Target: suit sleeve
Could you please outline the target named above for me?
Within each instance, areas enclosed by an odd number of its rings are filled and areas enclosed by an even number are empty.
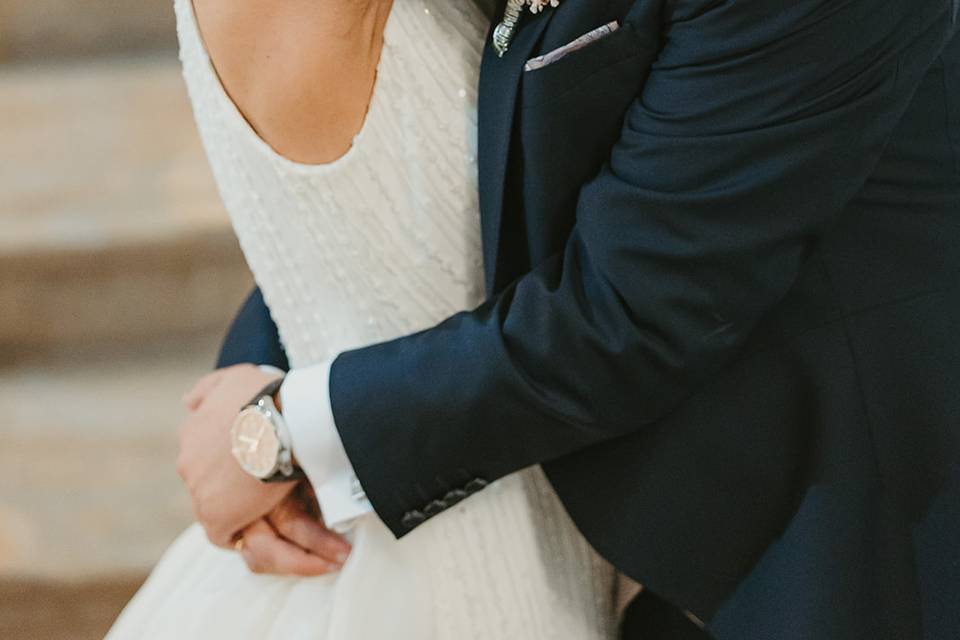
[[[645,427],[661,418],[733,357],[762,316],[787,293],[817,239],[863,186],[922,77],[950,36],[950,1],[819,0],[789,3],[768,0],[670,3],[662,49],[640,94],[627,111],[620,136],[600,173],[580,190],[574,227],[564,249],[473,311],[457,314],[427,331],[339,355],[330,371],[330,392],[335,421],[348,454],[373,507],[395,535],[402,536],[431,514],[425,506],[478,477],[491,481],[509,473]]]
[[[242,305],[224,338],[217,361],[216,368],[222,368],[242,363],[253,363],[273,366],[285,371],[289,369],[289,363],[279,337],[279,333],[259,288],[254,288]]]

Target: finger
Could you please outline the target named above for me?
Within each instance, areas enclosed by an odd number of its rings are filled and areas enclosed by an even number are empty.
[[[181,399],[184,405],[188,410],[193,411],[197,409],[205,396],[217,386],[223,376],[223,370],[217,370],[200,378],[191,389],[184,393]]]
[[[335,572],[339,569],[339,565],[307,552],[292,543],[281,538],[266,520],[261,519],[250,525],[243,532],[244,544],[240,553],[252,572],[283,575],[314,576]]]
[[[320,510],[319,503],[312,485],[305,480],[300,482],[295,491],[295,495],[290,497],[296,499],[310,517],[315,520],[319,521],[323,518]]]
[[[351,551],[351,547],[347,540],[338,534],[329,530],[319,521],[310,517],[299,505],[288,500],[281,508],[276,509],[267,516],[267,520],[280,535],[287,540],[294,543],[303,549],[323,558],[329,562],[342,566]]]
[[[219,369],[200,378],[189,391],[186,392],[181,398],[184,405],[188,410],[193,411],[197,409],[202,402],[203,398],[207,396],[217,385],[222,379],[226,369]]]

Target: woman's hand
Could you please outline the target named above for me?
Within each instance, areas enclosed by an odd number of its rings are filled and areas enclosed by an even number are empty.
[[[261,573],[306,576],[314,576],[338,571],[346,560],[351,547],[343,537],[327,529],[314,514],[316,507],[316,501],[310,486],[304,483],[268,514],[240,532],[237,538],[236,546],[252,572]]]
[[[340,569],[350,550],[349,542],[322,524],[315,495],[309,483],[265,484],[251,477],[240,468],[230,452],[229,427],[242,405],[271,380],[272,376],[253,365],[244,364],[217,370],[203,377],[183,397],[184,406],[192,413],[181,427],[178,472],[190,491],[195,515],[213,543],[224,548],[236,546],[253,572],[298,575],[318,575]]]
[[[250,363],[226,368],[206,380],[187,401],[194,409],[181,426],[179,432],[180,448],[176,471],[188,488],[196,520],[203,525],[209,539],[218,546],[230,548],[238,531],[271,512],[293,489],[296,483],[264,483],[248,474],[241,468],[231,452],[230,427],[241,408],[259,391],[275,377]]]
[[[204,400],[223,379],[229,368],[221,368],[207,374],[199,379],[190,390],[183,395],[181,399],[186,409],[192,412],[197,410]]]

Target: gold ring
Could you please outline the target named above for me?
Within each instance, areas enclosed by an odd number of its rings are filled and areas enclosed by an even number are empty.
[[[245,544],[245,540],[241,535],[234,542],[234,547],[237,552],[242,552]]]

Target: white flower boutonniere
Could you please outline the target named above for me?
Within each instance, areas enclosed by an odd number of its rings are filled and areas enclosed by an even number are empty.
[[[493,45],[500,58],[506,53],[521,15],[524,7],[529,7],[530,12],[535,14],[541,12],[548,6],[557,7],[560,0],[508,0],[503,19],[495,28],[493,34]]]

